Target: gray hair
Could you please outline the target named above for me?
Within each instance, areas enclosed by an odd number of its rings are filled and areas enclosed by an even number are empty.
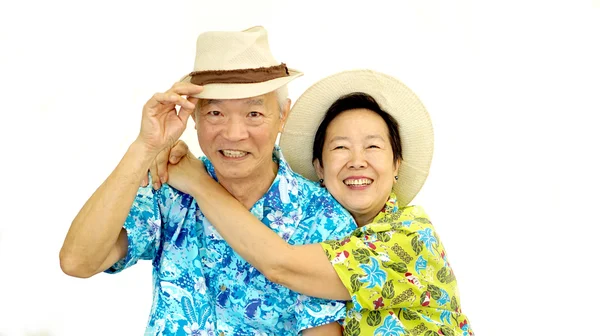
[[[288,97],[288,89],[287,84],[275,90],[275,92],[279,107],[280,117],[281,119],[283,116],[283,111],[287,103]]]

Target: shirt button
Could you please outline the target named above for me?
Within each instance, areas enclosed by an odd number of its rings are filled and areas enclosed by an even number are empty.
[[[221,331],[219,334],[219,336],[225,336],[225,333]]]
[[[220,287],[221,292],[222,291],[225,291],[227,288],[223,283]]]

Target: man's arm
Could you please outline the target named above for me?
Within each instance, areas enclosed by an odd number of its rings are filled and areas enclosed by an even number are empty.
[[[302,331],[302,335],[305,336],[321,336],[342,335],[342,329],[338,322],[333,322],[328,324],[321,326],[304,330]]]
[[[188,83],[177,83],[165,93],[157,93],[145,104],[142,114],[142,121],[139,136],[129,148],[122,160],[111,174],[89,199],[72,222],[60,252],[60,264],[63,271],[67,274],[78,277],[90,277],[108,268],[127,254],[128,240],[126,233],[122,228],[133,203],[142,178],[146,175],[151,162],[162,149],[171,146],[182,134],[198,99],[183,97],[193,95],[202,91],[202,87]],[[175,108],[179,105],[180,109]]]
[[[73,221],[65,239],[63,246],[60,252],[60,264],[63,272],[72,276],[86,278],[101,272],[125,256],[127,252],[127,235],[122,227],[132,205],[139,187],[139,182],[147,171],[153,158],[152,153],[148,153],[144,145],[136,141],[131,146],[121,161],[112,173],[87,201]]]

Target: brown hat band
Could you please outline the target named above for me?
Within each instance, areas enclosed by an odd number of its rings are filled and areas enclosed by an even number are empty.
[[[235,84],[239,84],[258,83],[289,76],[289,72],[287,67],[283,62],[281,65],[269,67],[253,68],[247,69],[225,70],[195,71],[190,73],[191,79],[191,83],[198,85],[203,85],[216,83]]]

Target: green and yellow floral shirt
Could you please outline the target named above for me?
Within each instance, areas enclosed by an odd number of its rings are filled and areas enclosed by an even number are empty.
[[[420,206],[397,207],[396,196],[392,193],[383,209],[371,223],[355,230],[351,236],[341,241],[327,241],[321,244],[338,275],[351,295],[352,301],[347,303],[347,316],[344,322],[344,335],[379,335],[383,336],[400,335],[444,336],[456,335],[466,336],[474,335],[467,317],[461,312],[459,296],[456,280],[447,258],[445,250],[429,219]]]

